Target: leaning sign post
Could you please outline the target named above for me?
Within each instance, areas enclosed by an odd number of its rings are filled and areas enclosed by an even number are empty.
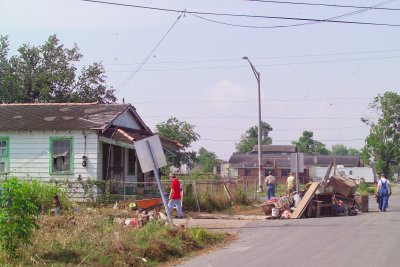
[[[163,167],[167,165],[166,160],[161,144],[158,134],[150,137],[134,142],[134,144],[141,168],[144,174],[145,173],[153,170],[157,183],[166,212],[169,224],[173,224],[170,212],[168,208],[167,200],[163,189],[159,175],[159,168]]]
[[[304,171],[304,154],[302,153],[298,153],[291,153],[291,172],[294,172],[296,175],[296,190],[298,193],[299,189],[299,173],[303,173]]]

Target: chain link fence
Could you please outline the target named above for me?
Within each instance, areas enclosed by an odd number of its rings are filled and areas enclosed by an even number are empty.
[[[260,194],[257,193],[258,185],[258,180],[250,178],[245,179],[239,178],[240,179],[196,180],[192,180],[188,179],[180,180],[183,199],[183,206],[185,210],[205,211],[218,210],[224,209],[235,204],[248,204],[257,200]],[[160,197],[160,193],[156,182],[128,182],[112,180],[66,180],[53,179],[41,182],[52,184],[64,191],[69,199],[74,202],[82,202],[100,204],[110,204],[119,201],[129,202],[142,199],[153,198]],[[162,186],[165,194],[168,196],[171,182],[168,180],[162,180]]]

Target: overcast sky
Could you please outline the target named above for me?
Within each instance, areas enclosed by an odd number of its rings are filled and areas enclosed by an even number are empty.
[[[264,3],[260,1],[219,0],[186,1],[160,0],[110,0],[110,2],[177,10],[252,15],[250,18],[225,16],[203,15],[162,11],[133,7],[112,5],[74,0],[29,1],[15,0],[0,0],[0,34],[9,36],[11,49],[10,54],[16,54],[16,50],[21,44],[42,45],[51,34],[56,34],[66,47],[71,47],[75,42],[83,55],[82,65],[102,60],[107,72],[107,83],[116,88],[119,102],[125,101],[135,106],[139,114],[151,129],[172,116],[195,125],[202,139],[191,146],[196,152],[201,146],[217,154],[222,159],[229,159],[244,132],[250,127],[258,125],[257,82],[248,63],[240,58],[247,55],[261,75],[262,120],[267,122],[274,128],[271,134],[274,144],[289,144],[300,137],[304,130],[314,131],[315,139],[325,143],[329,149],[334,144],[340,143],[349,147],[362,148],[369,129],[359,119],[368,114],[368,104],[374,97],[387,91],[400,92],[400,27],[337,23],[312,23],[305,21],[259,18],[254,16],[283,17],[317,19],[329,19],[356,11],[360,12],[336,20],[388,24],[400,24],[400,1],[366,0],[321,0],[293,1],[302,2],[360,6],[372,6],[382,3],[381,7],[399,10],[347,8]],[[290,27],[262,28],[256,27],[283,26],[305,24]],[[140,67],[147,57],[147,63]],[[240,27],[225,24],[247,26]]]

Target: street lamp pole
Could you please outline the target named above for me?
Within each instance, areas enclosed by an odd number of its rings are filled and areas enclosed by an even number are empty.
[[[262,170],[262,146],[261,125],[261,104],[260,83],[260,73],[256,70],[254,66],[247,56],[245,56],[241,58],[248,61],[257,80],[258,84],[258,165],[259,183],[259,187],[258,192],[263,192],[263,185],[262,181],[263,177]]]

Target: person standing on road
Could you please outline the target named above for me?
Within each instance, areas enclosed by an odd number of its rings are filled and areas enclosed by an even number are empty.
[[[181,194],[180,185],[179,181],[174,173],[171,173],[169,176],[170,181],[171,179],[171,191],[169,197],[168,209],[169,209],[171,213],[172,208],[176,206],[178,213],[178,218],[183,218],[182,206],[181,199]]]
[[[296,185],[296,181],[294,176],[292,172],[290,172],[288,177],[287,178],[286,184],[287,188],[287,192],[289,195],[295,191]]]
[[[269,200],[272,198],[270,197],[275,197],[276,180],[275,176],[272,175],[272,171],[269,171],[269,175],[265,178],[265,182],[267,190],[267,200]]]
[[[384,173],[383,174],[382,172],[380,181],[378,183],[378,188],[377,190],[380,197],[379,208],[381,211],[386,212],[386,210],[388,206],[388,199],[392,192],[391,193],[391,188],[389,182],[388,178],[387,180]]]

